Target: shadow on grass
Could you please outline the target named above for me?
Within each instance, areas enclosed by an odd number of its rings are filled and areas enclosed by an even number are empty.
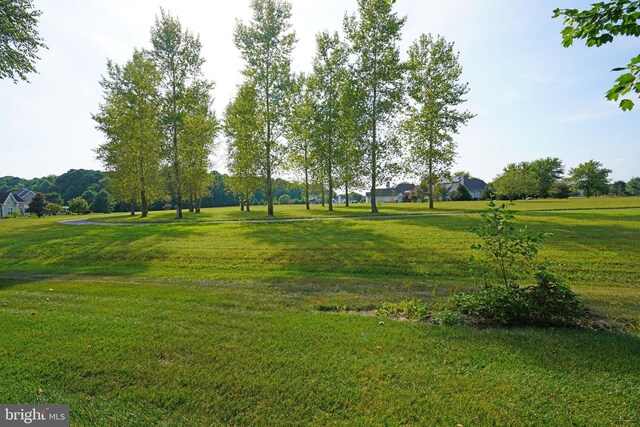
[[[0,275],[4,277],[3,283],[14,283],[27,280],[41,280],[43,276],[64,275],[100,275],[129,276],[138,275],[147,271],[154,260],[161,259],[169,253],[167,246],[160,244],[169,239],[178,241],[189,234],[188,227],[157,228],[147,227],[84,227],[68,226],[52,223],[36,223],[26,228],[18,228],[0,233]]]

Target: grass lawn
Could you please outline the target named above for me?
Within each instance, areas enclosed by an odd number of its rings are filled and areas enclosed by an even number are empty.
[[[158,224],[141,227],[64,226],[57,223],[60,218],[0,219],[0,325],[0,403],[70,403],[73,425],[249,425],[389,425],[639,425],[640,417],[640,206],[639,200],[597,198],[547,203],[546,209],[629,208],[562,212],[521,212],[518,222],[552,233],[540,255],[557,262],[567,280],[595,312],[608,317],[627,332],[612,332],[566,329],[445,327],[342,313],[326,313],[313,310],[316,303],[366,307],[407,298],[444,298],[456,289],[470,289],[475,273],[467,263],[473,236],[467,230],[478,221],[478,215],[463,212],[482,209],[484,204],[443,204],[439,209],[461,212],[460,216],[446,216],[284,223]],[[201,214],[199,221],[240,218],[238,209],[210,209]],[[384,213],[411,212],[421,205],[382,205]],[[277,215],[296,217],[308,214],[298,207],[278,206]],[[530,201],[517,204],[519,210],[540,211],[543,202]],[[171,213],[151,213],[150,221],[169,221]]]
[[[251,206],[251,212],[243,212],[237,207],[214,208],[202,209],[200,214],[190,213],[185,209],[183,222],[201,222],[227,220],[253,220],[324,217],[376,216],[370,212],[370,205],[366,203],[356,203],[347,208],[343,205],[334,205],[334,212],[329,212],[327,207],[319,205],[311,205],[308,211],[304,205],[275,205],[275,217],[267,217],[267,206]],[[597,198],[575,198],[560,200],[533,200],[517,201],[513,209],[520,211],[600,209],[625,208],[640,208],[640,197],[599,197]],[[483,210],[487,206],[485,201],[471,201],[467,202],[436,202],[434,210],[428,210],[428,203],[378,203],[380,212],[377,216],[393,215],[409,215],[478,212]],[[147,218],[120,213],[106,216],[96,215],[90,215],[92,220],[108,222],[127,222],[138,223],[175,222],[175,210],[170,211],[150,212]]]

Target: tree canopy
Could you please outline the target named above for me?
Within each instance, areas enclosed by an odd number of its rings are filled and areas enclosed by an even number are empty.
[[[47,48],[37,29],[38,20],[42,12],[34,7],[32,0],[0,0],[0,79],[10,78],[15,84],[20,80],[27,81],[27,75],[36,72],[35,63],[39,58],[37,54],[39,49]]]

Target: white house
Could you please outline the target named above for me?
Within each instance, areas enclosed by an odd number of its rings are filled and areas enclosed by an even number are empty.
[[[22,215],[25,214],[29,204],[20,197],[13,193],[7,192],[5,193],[0,193],[0,217],[5,217],[13,214],[17,212]]]
[[[402,183],[393,188],[388,187],[384,189],[376,189],[376,201],[384,203],[395,202],[402,202],[411,192],[415,188],[415,184]],[[365,201],[368,202],[371,200],[371,192],[367,192],[366,195]]]

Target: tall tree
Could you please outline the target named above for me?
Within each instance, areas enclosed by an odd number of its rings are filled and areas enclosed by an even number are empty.
[[[212,86],[202,78],[202,67],[205,61],[201,54],[201,44],[198,36],[183,28],[178,19],[161,9],[160,14],[151,30],[152,56],[162,77],[160,86],[162,115],[161,121],[163,125],[165,157],[170,170],[169,189],[176,205],[177,219],[182,218],[183,191],[185,184],[185,160],[193,151],[189,144],[189,132],[186,125],[187,117],[199,114],[198,107],[194,107],[193,93],[199,89],[210,90]]]
[[[517,164],[513,163],[504,168],[503,173],[493,181],[492,185],[497,195],[506,197],[511,201],[517,198],[529,196],[535,194],[536,188],[536,182],[529,170],[529,162],[522,162]]]
[[[341,95],[342,89],[348,78],[347,67],[348,55],[347,46],[341,41],[337,33],[331,34],[326,31],[318,34],[316,38],[317,47],[316,54],[313,60],[313,72],[309,79],[309,90],[312,94],[314,117],[316,150],[326,177],[330,196],[328,203],[328,210],[333,212],[333,196],[337,172],[338,159],[344,156],[345,141],[341,138],[340,129],[342,122]]]
[[[401,38],[401,30],[407,18],[400,18],[392,10],[392,2],[385,0],[358,0],[358,15],[346,16],[344,20],[344,31],[351,44],[351,50],[355,57],[353,70],[356,80],[361,84],[362,103],[364,111],[363,140],[367,141],[365,153],[368,159],[371,184],[371,212],[378,212],[376,201],[376,185],[385,179],[385,173],[392,169],[394,157],[397,153],[398,139],[394,137],[391,126],[401,101],[403,90],[403,73],[398,45]]]
[[[640,197],[640,177],[632,177],[627,183],[626,188],[628,192],[632,195],[634,195]]]
[[[34,8],[32,0],[0,0],[0,79],[10,78],[15,84],[20,80],[27,81],[27,74],[35,72],[35,61],[39,59],[37,55],[38,49],[47,48],[37,29],[38,19],[42,12]]]
[[[301,172],[304,176],[304,198],[307,210],[310,210],[310,180],[312,176],[312,169],[315,167],[316,161],[315,151],[312,151],[313,123],[314,110],[310,92],[308,86],[308,77],[301,73],[295,80],[293,94],[291,101],[291,108],[290,120],[288,128],[287,138],[289,142],[289,152],[290,170]]]
[[[404,123],[409,143],[408,170],[420,176],[426,176],[428,183],[429,208],[433,210],[433,194],[435,186],[444,175],[448,174],[456,155],[456,146],[453,137],[473,116],[469,111],[460,111],[457,107],[465,101],[464,97],[469,91],[468,84],[459,82],[463,70],[459,62],[459,54],[455,52],[453,43],[448,43],[441,35],[434,39],[431,35],[423,35],[409,48],[408,73],[408,93],[411,99],[408,116]]]
[[[140,203],[143,218],[147,216],[149,202],[162,195],[163,184],[160,169],[162,135],[159,120],[160,115],[158,86],[161,77],[153,61],[144,53],[137,50],[123,68],[109,60],[107,64],[107,76],[102,79],[101,84],[104,94],[104,101],[93,118],[98,123],[97,128],[105,134],[107,141],[98,147],[97,156],[102,162],[110,178],[109,185],[117,199],[131,203],[131,212],[135,215],[135,206]]]
[[[230,102],[225,111],[224,130],[227,138],[228,156],[228,168],[231,175],[226,181],[233,193],[239,196],[242,211],[246,207],[249,212],[252,197],[254,192],[263,185],[264,159],[261,154],[264,127],[260,120],[261,116],[258,112],[258,95],[252,81],[247,81],[241,85],[235,98]]]
[[[608,175],[612,172],[610,169],[604,168],[600,162],[591,159],[590,161],[580,164],[575,168],[570,169],[569,173],[571,182],[573,185],[575,190],[579,190],[583,191],[587,198],[593,195],[604,194],[609,190],[609,184]]]
[[[215,137],[218,132],[219,125],[212,107],[211,91],[214,85],[205,81],[196,81],[194,85],[187,90],[185,106],[188,113],[184,118],[184,139],[182,145],[182,153],[184,166],[183,181],[183,193],[189,196],[189,211],[199,213],[202,199],[206,194],[210,179],[209,169],[212,167],[210,158],[215,148]]]
[[[538,196],[545,198],[549,197],[549,191],[552,185],[563,177],[564,173],[564,166],[562,161],[558,158],[553,158],[549,157],[535,160],[528,164],[528,171],[532,176],[536,183],[536,191]]]
[[[565,27],[562,32],[562,43],[564,47],[570,47],[575,39],[586,39],[586,46],[600,46],[613,41],[615,36],[627,36],[640,37],[640,0],[611,0],[593,3],[590,9],[581,11],[577,9],[555,9],[553,18],[564,17]],[[611,71],[620,71],[625,72],[617,78],[614,85],[606,94],[608,100],[618,101],[619,98],[633,91],[640,95],[640,55],[632,58],[629,64],[623,67],[616,67]],[[634,109],[634,102],[629,98],[620,100],[620,106],[623,111]]]
[[[246,63],[243,74],[252,81],[256,91],[258,105],[257,112],[264,127],[261,143],[265,169],[266,194],[269,216],[273,216],[273,175],[278,166],[278,160],[282,158],[282,146],[280,140],[286,130],[289,102],[292,89],[291,66],[291,58],[296,39],[290,23],[291,15],[291,5],[287,1],[277,0],[252,0],[253,19],[248,25],[237,21],[234,37],[235,43]]]

